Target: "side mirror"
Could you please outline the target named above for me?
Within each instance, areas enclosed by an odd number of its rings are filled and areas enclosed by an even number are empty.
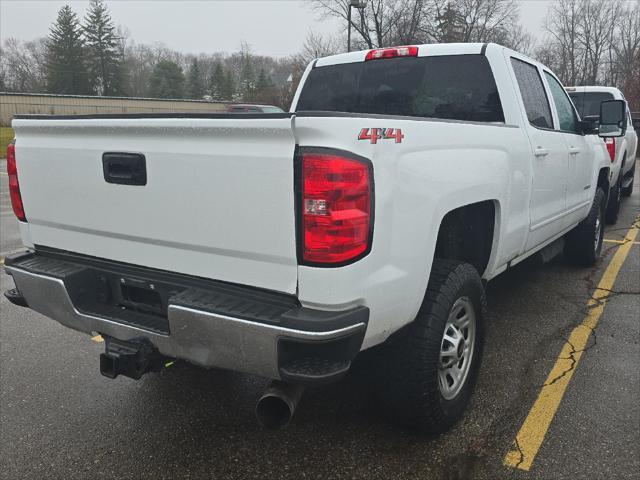
[[[627,126],[626,102],[622,100],[609,100],[601,103],[600,109],[599,128],[599,137],[620,137],[625,135]]]

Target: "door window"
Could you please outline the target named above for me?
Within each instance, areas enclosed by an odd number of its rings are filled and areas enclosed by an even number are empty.
[[[580,133],[580,128],[576,113],[572,103],[563,87],[552,75],[547,72],[545,73],[556,108],[559,120],[559,130],[574,133]]]
[[[521,94],[529,122],[536,127],[549,129],[553,129],[553,124],[550,106],[543,83],[537,68],[533,65],[515,58],[510,58]]]

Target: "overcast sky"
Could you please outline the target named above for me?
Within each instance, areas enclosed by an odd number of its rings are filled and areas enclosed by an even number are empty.
[[[309,29],[331,35],[345,30],[345,23],[332,18],[322,19],[301,0],[212,0],[190,1],[166,0],[108,0],[108,5],[115,23],[129,28],[132,39],[139,43],[150,43],[161,42],[174,49],[187,53],[213,52],[222,51],[230,52],[238,49],[242,41],[248,42],[255,53],[279,57],[295,53],[299,51]],[[28,40],[47,35],[50,24],[55,19],[57,11],[65,4],[70,4],[80,17],[84,16],[88,1],[30,0],[0,0],[0,38],[15,37],[22,40]],[[551,0],[521,0],[521,22],[532,34],[539,36],[548,5]]]

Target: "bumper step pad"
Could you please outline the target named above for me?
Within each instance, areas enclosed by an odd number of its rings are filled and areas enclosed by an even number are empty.
[[[29,252],[7,258],[7,265],[37,274],[62,280],[74,305],[82,313],[103,317],[115,322],[162,334],[170,334],[168,318],[168,306],[174,305],[221,315],[269,324],[278,325],[283,314],[300,306],[294,296],[233,285],[213,280],[203,279],[100,260],[82,259],[69,255],[45,255]],[[148,298],[154,298],[154,305],[126,294],[123,286],[129,287],[127,291],[142,292]]]
[[[324,383],[330,383],[337,380],[347,373],[351,365],[351,361],[344,359],[336,359],[312,357],[302,357],[294,360],[281,367],[280,372],[283,379],[291,379],[298,383],[303,384],[316,385]]]

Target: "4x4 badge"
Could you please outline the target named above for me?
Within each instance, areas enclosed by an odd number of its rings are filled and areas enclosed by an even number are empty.
[[[402,143],[403,136],[401,129],[387,128],[362,128],[358,136],[358,140],[369,140],[371,144],[377,144],[379,140],[383,140],[394,139],[396,143]]]

